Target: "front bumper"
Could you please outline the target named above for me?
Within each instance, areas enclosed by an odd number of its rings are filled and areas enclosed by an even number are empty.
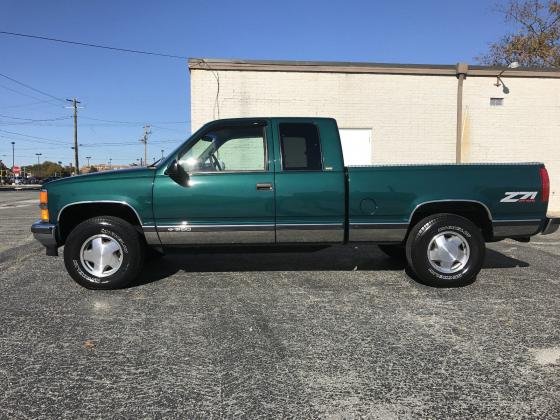
[[[31,227],[31,231],[36,239],[46,248],[47,254],[54,256],[58,255],[57,249],[58,247],[58,243],[56,237],[56,225],[47,222],[37,221]]]
[[[555,232],[559,229],[560,223],[560,218],[546,218],[544,226],[542,232],[543,235],[551,234]]]

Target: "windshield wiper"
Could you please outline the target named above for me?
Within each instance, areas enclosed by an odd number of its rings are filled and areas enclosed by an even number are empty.
[[[146,167],[154,167],[162,160],[164,159],[162,158],[160,158],[151,164]]]

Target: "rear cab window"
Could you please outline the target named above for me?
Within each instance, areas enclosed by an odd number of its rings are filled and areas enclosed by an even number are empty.
[[[323,169],[320,139],[318,129],[315,124],[309,123],[280,123],[279,127],[282,161],[282,169],[285,171],[320,171]]]

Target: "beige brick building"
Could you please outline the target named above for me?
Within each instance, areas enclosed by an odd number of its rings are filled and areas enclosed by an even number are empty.
[[[497,79],[502,69],[476,66],[462,67],[451,65],[396,65],[390,64],[258,61],[191,59],[189,65],[191,80],[191,122],[193,131],[208,121],[219,118],[267,116],[319,116],[336,118],[341,130],[345,160],[352,164],[471,162],[520,162],[537,161],[546,163],[551,179],[551,211],[560,212],[560,72],[529,69],[508,69]],[[460,98],[459,68],[465,77]]]

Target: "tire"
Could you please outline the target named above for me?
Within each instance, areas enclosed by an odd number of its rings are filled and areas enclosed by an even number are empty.
[[[406,261],[406,253],[405,246],[400,244],[380,244],[378,246],[381,251],[391,258],[402,261]]]
[[[483,265],[485,253],[485,242],[480,229],[469,220],[458,215],[442,213],[424,218],[413,227],[408,236],[406,243],[406,256],[409,267],[417,277],[419,281],[427,285],[439,287],[456,287],[465,286],[474,282]]]
[[[132,225],[120,218],[109,216],[90,218],[76,226],[70,233],[66,240],[64,251],[64,260],[67,271],[74,280],[83,287],[90,289],[112,289],[121,288],[127,285],[137,277],[142,267],[144,256],[144,249],[138,233]]]

